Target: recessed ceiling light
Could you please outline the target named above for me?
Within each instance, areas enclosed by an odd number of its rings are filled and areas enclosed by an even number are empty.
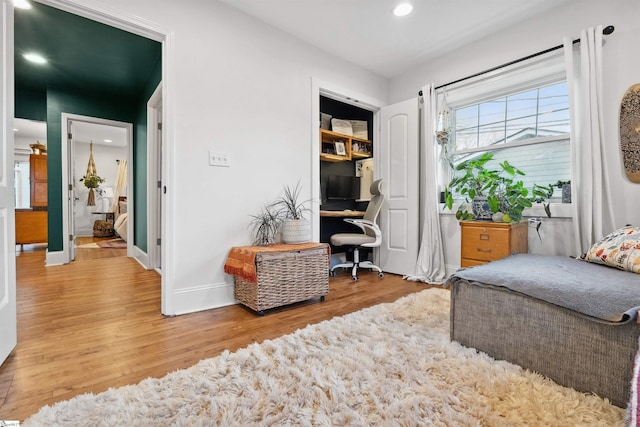
[[[31,4],[26,0],[14,0],[14,7],[21,9],[26,9],[24,10],[30,9],[32,8]]]
[[[16,128],[13,129],[14,132],[18,132],[20,130]]]
[[[413,6],[409,3],[401,3],[396,6],[393,11],[394,15],[400,17],[405,16],[411,13],[413,9]]]
[[[24,58],[31,62],[33,62],[39,64],[43,64],[47,63],[47,61],[44,57],[39,54],[33,53],[27,53],[23,55]]]
[[[109,143],[113,142],[113,141],[109,139],[105,139],[104,142]]]

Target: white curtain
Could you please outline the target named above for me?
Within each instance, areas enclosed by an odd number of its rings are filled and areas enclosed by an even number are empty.
[[[581,31],[579,45],[574,46],[571,39],[564,38],[564,47],[571,116],[572,196],[574,240],[576,255],[584,254],[592,244],[614,229],[613,211],[606,159],[606,143],[604,139],[602,104],[602,26]]]
[[[422,126],[420,143],[421,147],[420,153],[421,157],[421,197],[424,220],[422,231],[421,244],[415,270],[415,275],[405,277],[409,280],[421,281],[436,284],[443,283],[446,273],[439,215],[438,185],[437,146],[435,135],[436,127],[437,104],[434,86],[430,84],[422,88],[423,98],[423,104],[421,120]]]
[[[127,160],[120,160],[115,183],[114,190],[114,194],[111,206],[111,212],[118,212],[119,197],[127,194]]]

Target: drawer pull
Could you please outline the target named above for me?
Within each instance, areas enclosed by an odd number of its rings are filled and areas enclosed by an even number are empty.
[[[479,237],[480,240],[486,240],[486,241],[490,240],[490,235],[488,234],[480,234]]]
[[[492,249],[488,248],[490,249],[485,249],[477,248],[478,253],[479,252],[490,253],[492,252]]]

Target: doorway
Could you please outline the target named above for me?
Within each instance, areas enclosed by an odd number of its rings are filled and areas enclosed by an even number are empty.
[[[367,139],[372,141],[372,153],[378,152],[379,136],[379,120],[380,110],[385,104],[380,101],[324,81],[313,79],[312,86],[312,117],[321,119],[321,101],[344,105],[345,109],[337,108],[341,111],[347,111],[349,116],[358,109],[363,115],[357,114],[358,118],[368,121],[367,132]],[[356,162],[344,162],[333,164],[326,164],[322,169],[320,158],[320,134],[317,121],[312,120],[312,168],[311,172],[312,192],[312,199],[324,202],[327,197],[324,187],[328,179],[327,175],[335,174],[342,175],[355,175],[360,174],[355,170],[357,167]],[[314,241],[320,241],[323,237],[321,233],[321,221],[319,210],[312,215]],[[374,171],[378,170],[379,157],[375,155],[367,159]],[[348,209],[355,209],[359,207],[366,206],[367,202],[363,200]],[[377,263],[378,251],[377,249],[373,251],[373,261]],[[324,239],[332,232],[323,231]],[[343,205],[340,209],[347,207]]]
[[[130,237],[133,233],[133,222],[128,222],[133,202],[130,181],[132,142],[132,124],[78,116],[68,116],[65,121],[69,155],[68,174],[70,187],[69,204],[69,233],[72,237],[69,241],[70,262],[76,259],[76,249],[90,250],[91,256],[85,253],[79,259],[102,257],[94,250],[106,249],[110,256],[126,256],[129,252]],[[90,173],[94,173],[95,179],[89,179]],[[128,249],[118,251],[112,249]]]

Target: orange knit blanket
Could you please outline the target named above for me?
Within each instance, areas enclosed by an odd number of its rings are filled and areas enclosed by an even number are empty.
[[[276,244],[265,246],[252,246],[232,247],[230,251],[224,266],[225,273],[235,275],[253,283],[257,283],[257,274],[255,262],[256,253],[267,252],[279,252],[296,251],[324,247],[329,247],[326,243],[309,242],[311,243],[293,244]]]

